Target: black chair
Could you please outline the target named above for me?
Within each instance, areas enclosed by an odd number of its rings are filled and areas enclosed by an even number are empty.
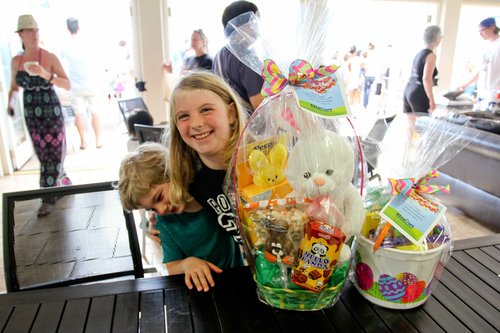
[[[377,119],[370,131],[367,135],[365,139],[362,143],[362,147],[367,161],[368,170],[367,171],[370,181],[376,178],[381,179],[380,175],[376,171],[376,166],[380,152],[378,145],[383,139],[389,127],[395,116],[395,114],[386,118],[381,118]]]
[[[48,188],[19,192],[3,193],[3,240],[5,279],[7,292],[11,292],[84,283],[111,279],[120,277],[139,278],[145,276],[133,214],[124,211],[117,191],[111,182]],[[43,201],[55,202],[53,209],[48,216],[38,217],[37,212]]]
[[[134,98],[121,100],[118,101],[119,108],[122,114],[125,124],[127,124],[127,119],[130,113],[131,113],[138,109],[150,112],[149,111],[142,97],[138,97]]]
[[[135,129],[137,138],[140,144],[147,142],[157,142],[161,144],[164,133],[168,133],[168,128],[165,126],[151,126],[139,124],[134,124]]]

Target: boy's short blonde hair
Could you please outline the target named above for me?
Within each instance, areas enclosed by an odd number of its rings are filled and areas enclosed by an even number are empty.
[[[147,195],[153,185],[158,185],[166,183],[170,181],[168,169],[168,152],[166,147],[158,143],[146,142],[140,146],[133,152],[128,154],[122,159],[119,172],[119,178],[118,189],[121,201],[124,209],[129,211],[135,209],[141,208],[139,200]]]

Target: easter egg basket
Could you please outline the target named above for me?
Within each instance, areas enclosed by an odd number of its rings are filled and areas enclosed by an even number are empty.
[[[264,101],[253,111],[240,135],[232,156],[232,166],[227,174],[225,191],[239,217],[237,223],[241,233],[246,257],[252,269],[260,300],[271,306],[284,309],[310,311],[332,306],[338,298],[347,278],[354,252],[355,236],[360,232],[364,217],[362,195],[364,184],[364,162],[359,138],[349,117],[351,113],[347,102],[342,80],[336,64],[323,64],[321,48],[325,45],[326,23],[329,19],[327,2],[305,2],[298,14],[298,29],[308,29],[297,34],[299,41],[284,48],[271,49],[280,45],[265,37],[280,37],[273,34],[266,36],[254,13],[245,13],[230,21],[226,26],[227,48],[240,60],[264,79],[261,91]],[[291,46],[298,46],[297,50],[290,50]]]
[[[334,227],[313,221],[306,213],[310,204],[309,200],[302,201],[294,199],[282,199],[270,201],[262,201],[258,203],[246,204],[240,212],[243,222],[241,226],[247,256],[251,265],[259,299],[266,304],[275,307],[288,310],[309,311],[318,310],[329,307],[335,304],[346,281],[349,277],[349,271],[354,252],[355,236],[344,244],[345,237],[342,232]],[[310,247],[311,245],[326,251],[321,253]]]
[[[265,303],[274,307],[289,310],[307,311],[308,310],[319,310],[333,306],[338,299],[347,279],[349,270],[349,262],[345,262],[338,270],[336,278],[332,277],[328,286],[322,291],[318,293],[309,290],[301,289],[279,288],[267,286],[260,283],[254,274],[254,279],[257,285],[257,293],[260,300]]]
[[[390,309],[411,309],[424,303],[431,294],[432,289],[437,282],[443,267],[441,260],[444,255],[448,253],[449,243],[443,243],[438,247],[422,251],[409,251],[392,248],[381,248],[373,253],[373,242],[363,236],[359,236],[352,276],[354,284],[362,296],[373,303]]]

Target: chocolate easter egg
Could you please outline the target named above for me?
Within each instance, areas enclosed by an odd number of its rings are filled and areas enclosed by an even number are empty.
[[[383,297],[390,301],[396,302],[402,299],[406,292],[406,288],[401,281],[394,277],[386,274],[382,274],[379,278],[378,282],[379,284],[379,290]]]
[[[358,263],[355,270],[356,278],[358,286],[363,290],[367,290],[371,288],[373,284],[373,273],[371,269],[367,264],[363,263]]]

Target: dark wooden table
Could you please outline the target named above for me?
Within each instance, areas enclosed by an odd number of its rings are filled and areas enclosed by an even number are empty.
[[[275,309],[260,302],[256,296],[255,287],[248,267],[229,270],[217,276],[215,289],[207,293],[190,292],[184,285],[183,276],[160,277],[31,291],[0,295],[0,332],[165,332],[279,332],[455,332],[499,332],[500,325],[500,234],[489,236],[455,242],[455,250],[442,275],[440,283],[424,305],[410,310],[390,310],[371,304],[362,297],[349,282],[345,288],[339,301],[331,308],[322,311],[298,312]]]

